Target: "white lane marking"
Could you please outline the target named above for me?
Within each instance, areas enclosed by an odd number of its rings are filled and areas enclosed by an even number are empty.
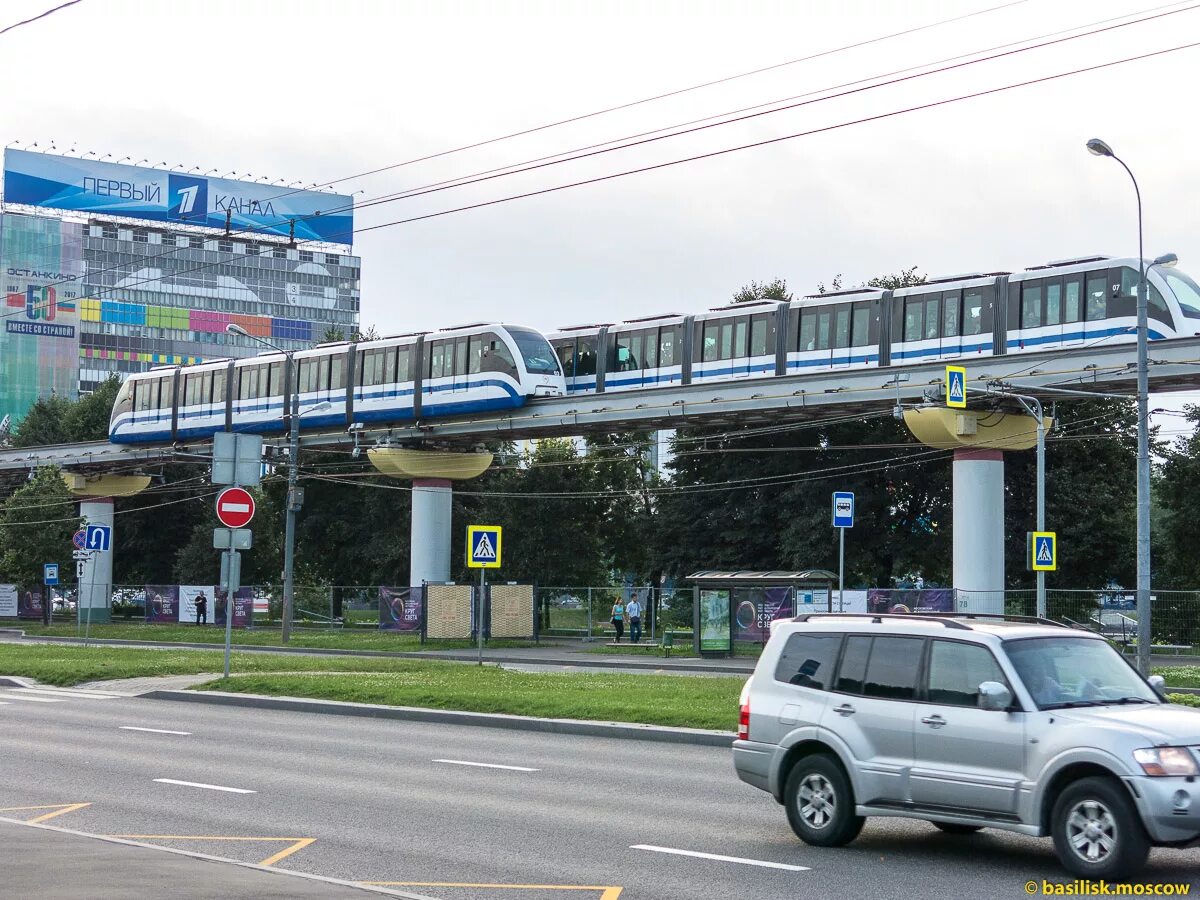
[[[718,861],[735,863],[789,871],[810,871],[809,867],[729,856],[650,845],[632,845],[630,849],[642,850]]]
[[[14,688],[13,692],[19,692],[23,694],[32,694],[40,696],[44,696],[59,697],[69,699],[83,699],[106,700],[116,699],[116,697],[111,695],[97,694],[91,694],[79,692],[29,688]]]
[[[160,783],[214,790],[218,791],[242,794],[252,794],[257,792],[253,790],[229,787],[210,784],[163,778],[154,779],[155,782]]]
[[[438,763],[475,767],[488,768],[514,771],[529,772],[533,772],[540,771],[540,769],[526,767],[485,763],[446,759],[434,759],[433,762]]]
[[[30,696],[12,693],[2,695],[9,699],[33,702],[50,703],[66,702],[66,698],[53,698],[34,696]]]
[[[133,731],[173,735],[190,736],[192,732],[159,729],[131,726],[119,726],[119,730],[129,730]]]

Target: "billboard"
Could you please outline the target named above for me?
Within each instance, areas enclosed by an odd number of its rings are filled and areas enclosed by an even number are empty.
[[[18,422],[37,400],[55,396],[74,400],[78,390],[80,294],[84,274],[82,225],[44,217],[4,214],[0,219],[0,271],[3,275],[0,309],[3,326],[0,330],[0,419],[9,414]]]
[[[233,229],[288,237],[292,221],[295,225],[295,239],[352,244],[353,218],[350,196],[159,170],[155,169],[8,149],[4,161],[4,199],[9,203],[102,216],[115,216],[224,229],[228,217]]]

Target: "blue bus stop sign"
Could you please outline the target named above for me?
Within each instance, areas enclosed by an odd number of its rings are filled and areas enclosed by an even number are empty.
[[[59,567],[57,563],[46,563],[44,566],[44,584],[48,586],[53,586],[59,584]]]
[[[852,528],[854,523],[854,494],[850,492],[833,492],[832,525],[837,528]]]

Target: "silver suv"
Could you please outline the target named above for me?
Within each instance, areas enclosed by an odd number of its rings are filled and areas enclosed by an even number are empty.
[[[1144,864],[1151,846],[1187,847],[1200,840],[1200,712],[1164,702],[1161,677],[1144,680],[1103,637],[1047,621],[975,616],[809,614],[777,622],[756,668],[742,692],[738,737],[733,746],[734,767],[741,780],[770,793],[785,807],[790,826],[805,843],[840,847],[856,838],[868,815],[925,819],[949,834],[968,834],[987,827],[1052,838],[1061,864],[1077,876],[1100,880],[1131,878]]]

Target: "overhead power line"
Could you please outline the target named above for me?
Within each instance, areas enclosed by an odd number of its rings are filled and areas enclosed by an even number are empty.
[[[68,1],[30,18],[12,24],[0,29],[0,36],[20,27],[30,24],[83,1],[81,0],[68,0]]]

